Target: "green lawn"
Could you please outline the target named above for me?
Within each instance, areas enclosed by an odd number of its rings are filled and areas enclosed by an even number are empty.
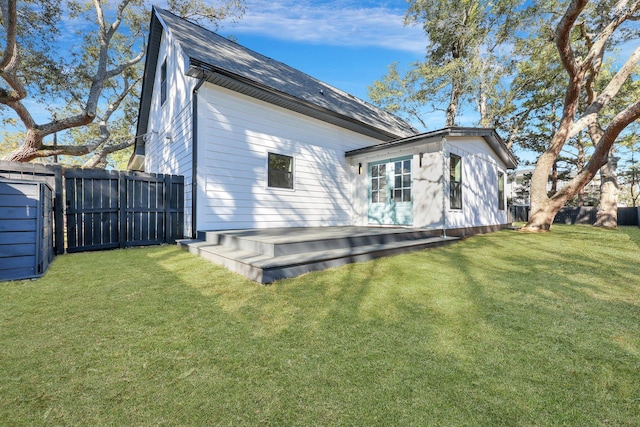
[[[612,231],[576,226],[555,226],[550,234],[532,235],[508,231],[470,238],[452,246],[346,266],[261,286],[171,246],[59,256],[41,280],[0,283],[0,425],[284,425],[425,426],[640,425],[640,229],[631,227]]]

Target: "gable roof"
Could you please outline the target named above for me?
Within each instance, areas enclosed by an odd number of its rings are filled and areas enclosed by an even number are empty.
[[[515,169],[518,163],[517,159],[494,129],[490,128],[455,127],[447,127],[442,129],[418,134],[411,136],[390,141],[386,143],[349,151],[345,153],[345,157],[374,152],[398,146],[407,145],[413,143],[420,143],[426,139],[451,136],[452,137],[482,137],[505,165],[509,169]]]
[[[253,51],[215,33],[164,10],[154,7],[152,13],[138,120],[137,137],[146,134],[161,39],[163,31],[168,31],[179,45],[187,61],[187,75],[198,78],[204,78],[210,82],[315,118],[385,141],[414,134],[418,131],[403,120],[383,110],[329,85],[287,65]]]

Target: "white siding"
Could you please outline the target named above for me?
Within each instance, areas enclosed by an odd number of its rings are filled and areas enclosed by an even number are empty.
[[[185,236],[191,236],[192,168],[192,107],[191,96],[196,80],[184,75],[185,63],[181,50],[172,40],[168,40],[165,32],[161,43],[157,66],[156,78],[145,146],[145,172],[182,175],[185,179],[185,221],[184,228]],[[161,75],[160,68],[166,57],[167,63],[167,99],[164,105],[160,106],[160,83]]]
[[[373,145],[379,141],[207,83],[200,89],[198,97],[198,194],[197,229],[202,230],[279,227],[348,225],[352,223],[351,195],[352,173],[344,155],[345,151]],[[267,184],[267,157],[270,152],[294,157],[294,190],[271,188]]]
[[[506,210],[498,210],[498,171],[506,172],[506,167],[497,158],[483,138],[449,138],[446,146],[447,152],[459,155],[462,159],[462,210],[448,210],[446,218],[447,228],[455,228],[472,227],[501,224],[507,224]],[[447,196],[447,208],[449,208],[449,200]],[[450,179],[447,173],[446,180]]]
[[[367,167],[369,163],[411,155],[413,156],[412,170],[413,188],[413,227],[429,229],[441,229],[443,225],[443,214],[447,229],[495,225],[507,223],[506,210],[498,210],[498,171],[506,172],[506,168],[482,137],[471,138],[447,137],[444,147],[445,157],[443,158],[443,148],[440,138],[355,156],[350,159],[355,171],[360,162],[363,166],[363,174],[354,176],[354,187],[352,191],[352,198],[354,202],[354,225],[367,225],[368,219],[369,180]],[[452,152],[462,157],[463,206],[461,210],[450,210],[449,195],[449,155]]]
[[[422,158],[422,167],[418,167],[414,176],[414,227],[433,229],[441,229],[443,226],[443,205],[448,199],[448,194],[443,193],[443,176],[444,166],[442,154],[439,143],[428,144],[423,151]]]

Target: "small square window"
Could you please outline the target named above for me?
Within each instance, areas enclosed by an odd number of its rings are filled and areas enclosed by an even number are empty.
[[[293,189],[293,157],[272,153],[268,153],[268,187],[279,188]]]

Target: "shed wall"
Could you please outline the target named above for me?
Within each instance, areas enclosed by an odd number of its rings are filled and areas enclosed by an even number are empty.
[[[43,275],[54,256],[53,241],[53,231],[52,190],[44,183],[30,182],[0,181],[0,280],[11,280],[32,278]]]

